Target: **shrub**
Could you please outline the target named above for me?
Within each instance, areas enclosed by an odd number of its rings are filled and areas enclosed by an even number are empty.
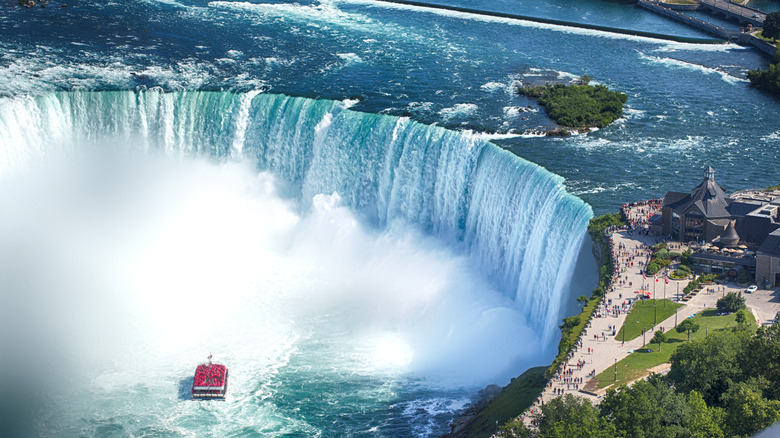
[[[694,279],[689,282],[687,286],[683,289],[683,293],[687,295],[688,294],[698,287],[699,283],[700,283],[698,279]]]
[[[654,260],[653,259],[646,267],[645,271],[647,275],[653,275],[657,273],[661,268],[661,266]]]
[[[684,278],[692,274],[691,269],[684,265],[680,265],[676,271],[675,270],[671,277],[678,278]]]
[[[562,319],[564,323],[559,327],[563,330],[569,330],[575,327],[580,324],[581,320],[579,315],[576,315]]]
[[[714,273],[706,273],[701,275],[699,279],[700,283],[711,283],[719,278],[719,275]]]
[[[670,252],[665,248],[661,248],[654,253],[654,257],[660,259],[669,259],[670,257]]]
[[[666,249],[667,248],[667,244],[664,242],[656,244],[652,247],[653,249],[653,251],[658,251],[662,249]]]
[[[749,283],[753,280],[754,276],[746,269],[741,269],[743,270],[740,270],[737,276],[737,282],[743,284]]]

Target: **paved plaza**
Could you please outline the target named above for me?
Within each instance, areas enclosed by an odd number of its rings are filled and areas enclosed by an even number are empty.
[[[708,286],[687,301],[682,301],[682,291],[691,279],[675,280],[670,278],[668,284],[660,272],[657,282],[653,276],[643,277],[642,270],[650,256],[649,247],[661,241],[658,236],[646,233],[646,229],[637,229],[630,235],[628,230],[619,230],[612,233],[612,251],[616,269],[611,286],[583,334],[580,343],[556,377],[550,381],[540,397],[524,416],[526,423],[530,421],[529,413],[537,412],[540,401],[546,402],[562,394],[571,393],[598,403],[604,391],[586,392],[582,390],[592,377],[613,366],[632,351],[643,347],[643,336],[624,343],[612,336],[622,327],[631,305],[640,296],[635,292],[645,290],[659,299],[667,298],[685,305],[679,309],[676,319],[680,321],[705,309],[715,308],[717,300],[727,293],[745,291],[745,287],[734,283]],[[743,294],[747,305],[759,324],[769,323],[780,310],[780,293],[777,289],[769,290],[759,290],[751,294]],[[654,332],[662,328],[666,333],[675,327],[675,315],[647,329],[647,343],[652,337]],[[642,220],[655,212],[648,206],[640,206],[627,210],[629,218]],[[673,252],[684,252],[687,248],[683,243],[667,242],[674,246]]]

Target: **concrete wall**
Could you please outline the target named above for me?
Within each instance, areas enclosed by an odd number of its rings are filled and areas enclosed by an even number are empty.
[[[770,285],[776,286],[775,281],[776,276],[780,271],[780,257],[776,257],[765,254],[757,254],[756,261],[756,276],[755,280],[757,285],[762,286],[764,285],[764,279],[768,280]]]
[[[739,44],[751,45],[755,47],[768,55],[773,56],[777,47],[753,35],[747,33],[739,34]]]

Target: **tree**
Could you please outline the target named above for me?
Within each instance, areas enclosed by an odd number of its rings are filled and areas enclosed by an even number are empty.
[[[684,395],[678,394],[658,375],[651,375],[647,381],[640,380],[630,387],[622,386],[617,390],[609,390],[600,405],[602,417],[609,418],[618,431],[614,436],[635,437],[666,437],[685,436],[685,426],[688,421],[689,411]]]
[[[688,267],[692,266],[692,250],[689,248],[681,254],[680,261],[681,265]]]
[[[708,407],[702,396],[696,391],[689,391],[687,398],[687,404],[690,410],[690,414],[687,424],[691,438],[723,438],[724,434],[721,427],[721,419],[717,408]]]
[[[736,312],[735,319],[736,324],[737,322],[737,326],[734,330],[743,330],[749,328],[748,324],[748,320],[744,309],[741,309]]]
[[[771,326],[763,326],[758,329],[754,336],[749,339],[745,348],[751,354],[744,354],[739,356],[740,365],[745,377],[750,376],[762,379],[766,384],[764,391],[765,396],[774,399],[780,399],[780,325],[776,324]]]
[[[585,295],[581,295],[575,300],[579,303],[583,305],[584,305],[587,303],[588,299],[589,298]]]
[[[650,343],[657,343],[659,346],[659,352],[661,352],[661,347],[662,343],[667,341],[667,335],[661,330],[657,330],[655,333],[654,337],[651,339]]]
[[[729,436],[751,436],[780,420],[780,401],[763,398],[761,391],[755,381],[737,383],[723,395],[723,403],[726,414],[726,426]]]
[[[690,335],[693,331],[694,334],[700,327],[700,325],[689,318],[688,318],[683,321],[675,328],[678,333],[683,333],[687,332],[688,341],[690,341]]]
[[[774,60],[764,72],[760,69],[756,70],[748,70],[747,77],[750,81],[752,86],[755,86],[776,94],[780,94],[780,47],[779,45],[775,52]]]
[[[772,12],[767,14],[766,18],[763,24],[763,28],[762,35],[767,38],[771,38],[775,39],[780,37],[780,12]]]
[[[514,420],[503,425],[499,427],[499,431],[501,432],[501,436],[509,437],[514,438],[531,438],[536,435],[527,427],[525,425],[521,419],[514,419]]]
[[[527,86],[518,88],[518,93],[537,98],[539,103],[544,106],[548,116],[562,126],[573,127],[587,127],[592,126],[603,127],[622,116],[622,110],[628,96],[622,93],[609,91],[603,84],[594,86],[582,84],[563,85],[559,83],[540,86]]]
[[[599,411],[587,400],[567,394],[565,396],[552,399],[541,408],[541,413],[537,418],[538,424],[539,438],[604,438],[616,436],[614,428],[606,419],[599,417]]]
[[[718,311],[723,312],[737,312],[738,310],[746,308],[745,302],[745,298],[743,297],[741,292],[738,294],[733,292],[729,292],[722,298],[718,299],[717,303],[717,307]]]
[[[750,338],[746,332],[716,331],[703,339],[680,345],[670,358],[671,368],[667,376],[678,391],[683,392],[694,390],[700,393],[709,406],[717,404],[725,391],[729,389],[733,382],[741,380],[743,373],[739,365],[739,361]]]

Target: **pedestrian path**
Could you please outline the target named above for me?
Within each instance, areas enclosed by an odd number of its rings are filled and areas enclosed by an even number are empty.
[[[656,202],[649,202],[623,209],[636,232],[623,229],[613,231],[610,236],[612,257],[615,270],[610,287],[579,340],[576,347],[533,405],[522,418],[529,426],[532,421],[532,414],[538,412],[540,405],[556,397],[570,393],[598,403],[606,390],[584,392],[584,387],[593,377],[616,364],[633,351],[643,347],[645,341],[649,342],[655,331],[661,329],[667,332],[675,327],[676,323],[706,308],[715,307],[715,294],[701,293],[685,303],[681,302],[682,292],[689,280],[668,280],[664,277],[645,277],[642,272],[650,257],[651,247],[661,239],[649,232],[649,218],[659,210],[660,204]],[[649,293],[651,298],[661,299],[665,298],[684,304],[677,313],[647,329],[647,337],[640,336],[624,343],[615,337],[634,304],[644,293]],[[674,252],[683,252],[688,248],[681,244],[674,244]]]

